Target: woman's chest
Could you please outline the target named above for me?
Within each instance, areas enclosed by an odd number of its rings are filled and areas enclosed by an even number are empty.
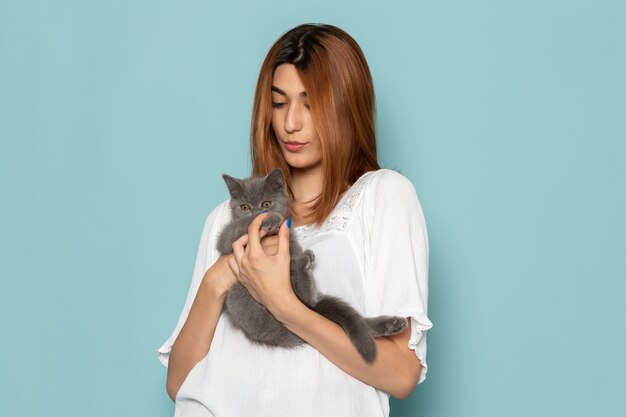
[[[352,234],[346,233],[330,232],[328,233],[319,233],[315,235],[299,239],[301,246],[312,251],[315,256],[315,261],[311,271],[319,292],[326,295],[337,296],[354,306],[358,311],[363,312],[365,307],[363,272],[363,246],[359,239]]]

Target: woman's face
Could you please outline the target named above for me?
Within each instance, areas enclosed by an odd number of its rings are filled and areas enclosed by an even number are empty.
[[[320,169],[322,157],[320,144],[314,126],[308,98],[300,78],[294,65],[290,64],[281,64],[276,69],[273,76],[272,95],[272,127],[284,157],[288,165],[297,169]]]

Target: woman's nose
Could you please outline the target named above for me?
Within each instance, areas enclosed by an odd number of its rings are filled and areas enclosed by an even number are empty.
[[[290,132],[297,131],[302,129],[302,115],[301,110],[298,105],[290,105],[288,111],[286,115],[285,126],[285,131]]]

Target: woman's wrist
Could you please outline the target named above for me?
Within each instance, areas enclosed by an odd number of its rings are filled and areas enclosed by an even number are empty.
[[[225,298],[228,291],[237,280],[228,277],[233,274],[228,264],[228,256],[220,256],[218,259],[206,272],[201,283],[200,290],[204,292],[207,297],[214,301],[223,301]]]
[[[278,302],[271,306],[266,306],[278,321],[287,327],[287,324],[292,322],[296,318],[301,315],[303,308],[307,309],[306,304],[305,306],[292,291],[291,294],[283,298]]]
[[[200,291],[204,294],[205,298],[213,302],[223,302],[227,294],[228,290],[222,287],[212,284],[213,283],[203,281],[200,287]]]

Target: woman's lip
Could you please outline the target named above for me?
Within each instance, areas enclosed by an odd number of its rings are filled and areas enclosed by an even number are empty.
[[[307,143],[291,142],[284,142],[284,144],[288,151],[292,151],[293,152],[301,150]]]

